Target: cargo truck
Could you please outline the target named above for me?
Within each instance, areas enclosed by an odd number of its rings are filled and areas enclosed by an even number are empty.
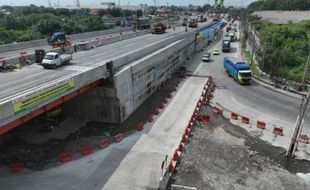
[[[230,50],[230,43],[231,39],[228,37],[224,37],[224,39],[222,41],[222,52],[229,52]]]
[[[64,64],[69,64],[72,59],[72,55],[70,54],[64,54],[60,55],[59,53],[54,52],[51,52],[47,53],[42,61],[42,66],[47,69],[48,68],[55,68]]]
[[[236,37],[237,39],[236,34],[235,32],[231,30],[232,31],[229,31],[228,35],[230,38],[232,43],[233,42],[237,40]]]
[[[224,57],[224,67],[228,75],[232,77],[241,84],[250,84],[251,76],[252,75],[251,73],[250,66],[244,62],[237,59]]]
[[[188,26],[191,28],[197,28],[198,24],[196,19],[190,19]]]

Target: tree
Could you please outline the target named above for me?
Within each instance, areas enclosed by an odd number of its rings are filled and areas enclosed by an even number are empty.
[[[197,8],[198,13],[199,12],[205,12],[205,9],[199,6]]]
[[[202,8],[204,9],[204,11],[208,11],[213,7],[209,4],[205,4],[205,6],[204,4]]]

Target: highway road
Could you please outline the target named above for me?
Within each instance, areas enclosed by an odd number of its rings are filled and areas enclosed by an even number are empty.
[[[280,127],[287,127],[292,130],[299,111],[299,106],[301,102],[300,98],[286,95],[283,94],[265,87],[252,80],[251,85],[241,85],[232,78],[227,75],[223,66],[223,60],[225,56],[230,57],[241,57],[241,53],[239,45],[239,42],[232,42],[231,53],[221,53],[217,56],[211,56],[212,60],[211,62],[201,63],[195,73],[199,75],[212,75],[215,79],[217,87],[215,94],[214,101],[217,102],[225,108],[236,112],[241,113],[254,119],[259,119],[267,121],[267,125],[272,125]],[[304,127],[304,132],[310,133],[310,117],[309,113],[305,120]],[[208,48],[211,53],[214,48],[221,50],[221,41]],[[287,136],[288,131],[285,131]]]
[[[0,56],[4,56],[7,58],[18,57],[20,56],[20,52],[26,52],[29,54],[34,54],[36,49],[43,49],[47,50],[52,49],[52,47],[46,43],[46,45],[37,46],[33,47],[16,50],[12,51],[0,52]],[[118,31],[117,33],[113,33],[109,34],[101,35],[90,37],[81,38],[72,40],[72,44],[76,44],[81,42],[94,40],[97,38],[106,38],[111,37],[120,36],[120,34]],[[134,32],[132,31],[125,31],[127,32],[123,32],[124,35],[124,33],[129,34]]]
[[[158,35],[154,35],[150,34],[137,37],[125,40],[100,47],[87,51],[83,51],[73,54],[72,64],[67,66],[65,65],[58,68],[54,70],[48,70],[39,65],[34,64],[29,66],[24,67],[20,70],[17,70],[13,72],[1,73],[0,78],[1,83],[0,86],[0,100],[9,97],[25,90],[33,88],[39,85],[59,78],[76,72],[80,72],[98,63],[111,58],[115,57],[120,56],[131,51],[135,51],[139,48],[145,47],[151,44],[170,37],[175,35],[177,33],[184,31],[184,27],[178,27],[175,31],[171,30],[163,34]]]

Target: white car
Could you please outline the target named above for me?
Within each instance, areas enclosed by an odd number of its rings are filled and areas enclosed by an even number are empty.
[[[211,54],[209,53],[207,53],[203,55],[202,60],[203,62],[207,62],[210,61]]]

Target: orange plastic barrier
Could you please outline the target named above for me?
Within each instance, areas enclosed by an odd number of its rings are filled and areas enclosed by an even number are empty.
[[[236,120],[238,120],[238,114],[234,112],[231,112],[231,119]]]
[[[183,146],[181,142],[180,143],[178,147],[178,151],[181,151],[182,153],[183,147]]]
[[[283,136],[283,129],[282,128],[274,127],[273,134],[280,136]]]
[[[192,125],[190,120],[187,126],[188,129],[190,129]]]
[[[158,106],[155,110],[155,113],[153,114],[158,115],[159,113],[159,109]]]
[[[149,123],[153,122],[153,115],[149,115],[148,120]]]
[[[145,130],[144,129],[144,123],[142,122],[138,124],[137,129],[139,131]]]
[[[100,141],[100,148],[103,149],[108,147],[109,145],[109,143],[108,139],[104,139]]]
[[[160,109],[163,109],[164,107],[164,103],[162,101],[159,106]]]
[[[124,138],[122,133],[120,133],[114,136],[114,141],[117,142],[121,142],[123,139]]]
[[[300,135],[298,140],[300,140],[298,141],[305,144],[309,144],[309,141],[310,137],[309,137],[306,135]]]
[[[167,98],[166,98],[162,101],[166,104],[168,103],[168,102]]]
[[[217,114],[221,113],[220,112],[220,109],[216,106],[213,107],[213,112]]]
[[[184,132],[185,135],[188,135],[189,133],[189,127],[187,126]]]
[[[85,146],[82,146],[80,149],[80,153],[83,155],[87,155],[92,153],[93,152],[93,148],[89,145]]]
[[[187,139],[185,134],[183,134],[181,141],[181,142],[185,143],[186,139]]]
[[[25,50],[24,52],[20,52],[21,57],[22,56],[26,56],[27,54],[27,52]]]
[[[10,168],[11,172],[16,173],[22,172],[24,169],[24,164],[22,163],[12,163],[11,165],[10,163]]]
[[[169,163],[167,168],[168,172],[172,172],[173,170],[173,168],[172,159]]]
[[[72,160],[72,156],[73,157],[71,152],[64,152],[60,154],[59,157],[59,161],[63,162],[67,162]]]
[[[179,157],[177,150],[176,149],[173,155],[173,159],[171,160],[176,161],[177,161]]]
[[[178,90],[177,89],[177,87],[175,86],[171,89],[174,91]]]
[[[207,115],[202,115],[202,121],[204,122],[208,122],[206,123],[210,122],[210,117]]]
[[[261,121],[257,121],[257,128],[264,129],[266,128],[266,123]]]
[[[249,124],[250,119],[247,117],[243,116],[242,119],[242,123],[247,124]]]

